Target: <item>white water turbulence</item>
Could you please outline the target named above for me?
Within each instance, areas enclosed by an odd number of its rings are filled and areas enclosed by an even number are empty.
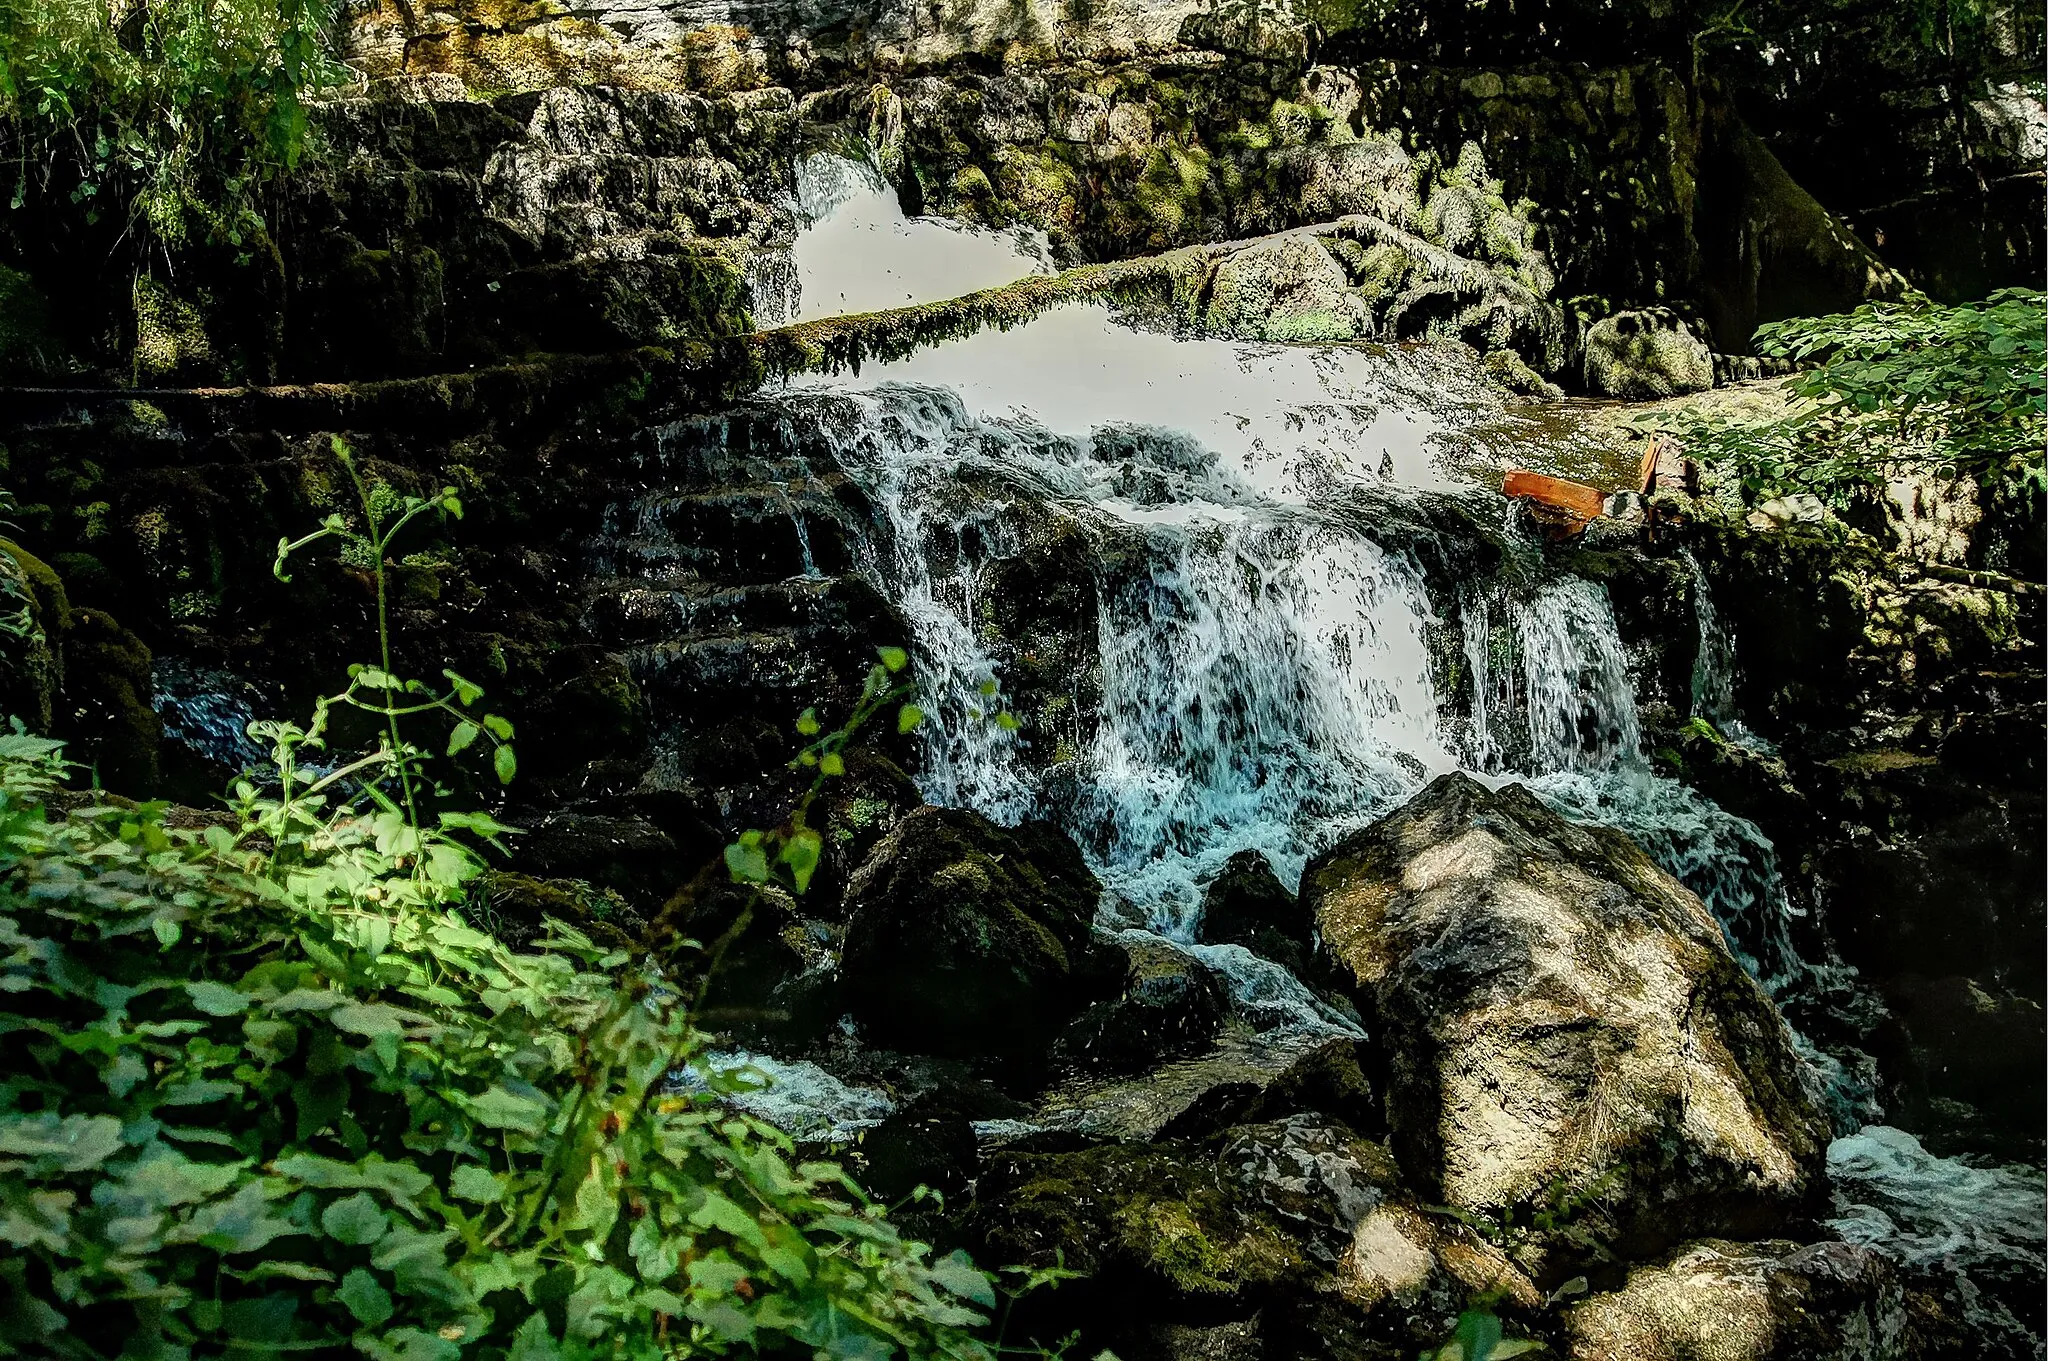
[[[797,213],[806,225],[789,257],[762,267],[753,280],[756,324],[770,326],[886,309],[949,298],[1054,271],[1043,234],[1029,229],[998,232],[931,218],[906,218],[895,192],[869,163],[822,153],[808,157],[797,166]]]

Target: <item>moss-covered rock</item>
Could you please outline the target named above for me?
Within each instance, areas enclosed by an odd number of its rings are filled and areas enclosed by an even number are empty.
[[[1587,328],[1583,341],[1583,376],[1586,389],[1599,395],[1636,399],[1656,399],[1705,390],[1714,386],[1713,359],[1707,346],[1678,315],[1667,308],[1649,308],[1612,314]]]
[[[1749,1243],[1708,1240],[1685,1246],[1662,1263],[1633,1269],[1622,1289],[1590,1297],[1564,1313],[1571,1361],[1604,1361],[1621,1356],[1648,1361],[1870,1361],[1914,1355],[1903,1293],[1891,1267],[1872,1250],[1840,1242],[1804,1246],[1784,1241]]]
[[[163,725],[152,706],[152,652],[142,640],[101,610],[83,609],[73,612],[63,641],[64,663],[63,705],[54,731],[72,741],[73,757],[88,763],[105,788],[145,798],[157,789],[160,775],[159,754]]]
[[[1315,238],[1293,237],[1233,254],[1215,265],[1206,287],[1207,304],[1202,316],[1203,326],[1212,334],[1236,338],[1296,342],[1329,342],[1359,339],[1373,330],[1373,315],[1349,284],[1343,268]]]
[[[1137,1072],[1206,1050],[1221,1029],[1230,1002],[1221,978],[1187,952],[1160,940],[1127,935],[1109,948],[1122,952],[1126,962],[1115,994],[1091,1004],[1063,1032],[1055,1048],[1056,1060],[1088,1070],[1117,1073]]]
[[[63,642],[71,626],[71,610],[64,584],[55,571],[15,543],[0,538],[0,576],[0,626],[0,707],[4,707],[4,717],[19,718],[35,732],[53,732],[63,680]]]

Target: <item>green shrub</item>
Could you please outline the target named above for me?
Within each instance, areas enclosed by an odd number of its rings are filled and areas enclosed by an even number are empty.
[[[0,0],[0,175],[14,208],[42,193],[66,196],[91,220],[109,214],[139,223],[166,245],[181,243],[196,222],[207,237],[239,245],[262,231],[256,193],[264,181],[296,164],[306,137],[305,98],[339,71],[324,54],[323,39],[333,0]]]
[[[472,846],[510,831],[483,814],[420,811],[432,784],[400,721],[448,721],[447,757],[478,747],[502,780],[515,777],[511,723],[475,707],[482,691],[450,672],[445,693],[391,673],[385,565],[393,541],[414,518],[461,513],[453,489],[413,498],[364,477],[336,441],[360,508],[278,548],[278,561],[327,538],[368,561],[377,586],[380,665],[352,667],[345,690],[318,701],[312,724],[252,723],[276,757],[269,789],[246,778],[214,826],[171,828],[162,805],[101,806],[58,791],[65,767],[57,744],[16,729],[0,738],[0,1243],[0,1354],[141,1358],[349,1348],[380,1361],[808,1354],[818,1358],[988,1358],[973,1333],[996,1300],[989,1279],[968,1261],[904,1240],[835,1163],[795,1159],[786,1136],[719,1103],[747,1079],[713,1071],[688,1095],[672,1079],[705,1058],[682,996],[657,967],[549,920],[535,949],[519,951],[468,924],[460,907],[482,864]],[[746,836],[727,853],[737,878],[805,887],[819,848],[800,813],[788,827]],[[904,653],[886,648],[851,722],[830,734],[807,712],[805,764],[833,776],[854,728],[898,696]],[[330,715],[350,708],[382,719],[372,750],[315,767]]]
[[[157,807],[53,809],[61,765],[56,744],[18,732],[0,741],[0,1235],[10,1246],[0,1277],[0,1345],[24,1354],[166,1356],[351,1342],[365,1356],[405,1358],[716,1355],[805,1351],[829,1357],[983,1356],[968,1334],[993,1296],[980,1271],[902,1240],[835,1165],[794,1161],[784,1136],[703,1096],[670,1094],[666,1078],[700,1057],[701,1043],[661,976],[554,924],[535,953],[518,953],[467,925],[451,905],[478,861],[442,832],[419,833],[395,810],[307,825],[245,791],[242,825],[169,829]],[[491,834],[487,819],[447,820]]]
[[[2042,291],[2009,288],[1975,304],[1945,308],[1923,298],[1866,304],[1848,314],[1774,322],[1758,329],[1754,343],[1760,354],[1808,365],[1785,381],[1795,403],[1788,415],[1768,422],[1740,421],[1682,410],[1651,422],[1682,439],[1691,456],[1733,472],[1749,502],[1797,492],[1809,492],[1838,507],[1884,485],[1895,469],[1974,478],[2041,489],[2044,420],[2044,335],[2048,314]]]

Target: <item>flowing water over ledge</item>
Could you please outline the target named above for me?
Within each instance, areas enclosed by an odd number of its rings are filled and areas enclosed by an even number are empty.
[[[1103,881],[1102,927],[1157,936],[1198,954],[1229,981],[1240,1015],[1273,1040],[1353,1029],[1282,969],[1239,948],[1196,943],[1202,888],[1234,851],[1262,851],[1291,888],[1310,854],[1402,803],[1434,775],[1461,767],[1491,782],[1524,781],[1567,816],[1620,828],[1704,898],[1742,960],[1781,1004],[1853,1010],[1870,1004],[1854,974],[1803,940],[1770,843],[1756,827],[1648,768],[1632,664],[1603,586],[1556,570],[1509,526],[1493,486],[1504,403],[1465,350],[1247,345],[1177,338],[1125,325],[1105,306],[1083,304],[840,379],[803,378],[727,414],[660,431],[661,461],[674,467],[739,466],[758,480],[850,476],[873,515],[852,518],[853,568],[898,607],[913,632],[928,711],[920,786],[930,802],[972,807],[1001,822],[1050,816],[1074,837]],[[2040,1261],[2038,1180],[1933,1157],[1879,1120],[1869,1060],[1854,1050],[1803,1045],[1836,1124],[1837,1229],[1901,1257],[1940,1251],[1970,1262]],[[819,224],[796,250],[798,294],[777,304],[795,317],[944,294],[1046,269],[1042,255],[997,235],[904,219],[868,174],[816,158],[803,175],[806,208]],[[1072,621],[1100,687],[1092,702],[1078,675],[1062,701],[1072,728],[1051,751],[986,719],[1016,698],[991,620],[993,570],[1059,535],[1087,545],[1080,589],[1094,601]],[[780,1065],[761,1107],[841,1130],[879,1119],[888,1106],[808,1065]],[[1692,565],[1701,644],[1693,711],[1747,741],[1732,702],[1735,652]],[[665,491],[659,488],[618,510],[600,557],[629,571],[626,543],[660,540]],[[787,501],[814,581],[808,524],[845,508],[793,496]],[[2015,1208],[1972,1222],[1970,1201]],[[806,1090],[822,1109],[799,1117]]]

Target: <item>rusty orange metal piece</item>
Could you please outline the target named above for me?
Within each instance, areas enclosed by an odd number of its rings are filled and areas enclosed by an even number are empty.
[[[1605,511],[1606,494],[1593,487],[1516,468],[1505,473],[1502,489],[1503,494],[1511,498],[1526,499],[1582,522],[1600,517]]]

